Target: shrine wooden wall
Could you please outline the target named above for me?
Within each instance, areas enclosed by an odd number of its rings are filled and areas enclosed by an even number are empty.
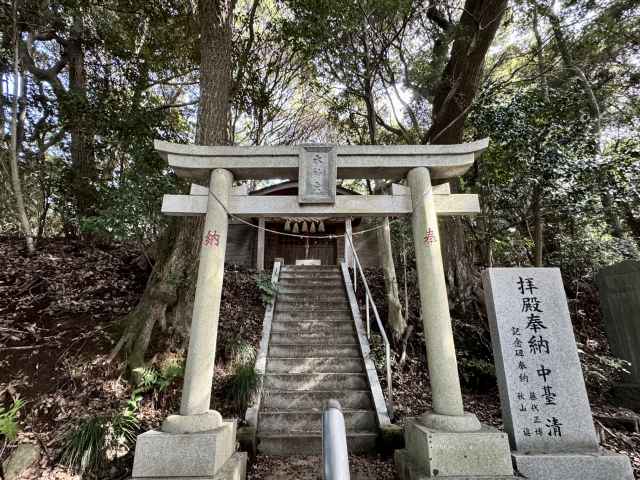
[[[233,220],[229,226],[227,247],[225,261],[226,265],[235,265],[252,269],[256,268],[257,229]],[[379,266],[376,231],[354,236],[354,242],[363,267],[370,267]],[[284,257],[283,252],[291,247],[287,241],[279,241],[280,237],[270,238],[267,231],[265,242],[265,270],[271,270],[273,258]],[[344,238],[340,237],[334,240],[335,248],[331,249],[326,246],[317,249],[317,253],[321,256],[324,264],[328,264],[330,258],[344,258]],[[353,228],[353,233],[369,227],[364,224]],[[343,228],[335,232],[337,234],[343,234]],[[314,249],[310,247],[310,255],[314,254]],[[304,251],[304,246],[296,250]]]

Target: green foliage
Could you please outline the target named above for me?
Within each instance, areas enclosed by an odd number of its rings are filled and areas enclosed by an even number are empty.
[[[140,428],[139,422],[135,415],[138,408],[137,396],[134,394],[123,411],[118,412],[109,417],[103,416],[94,416],[82,420],[67,433],[63,442],[61,458],[61,463],[70,467],[82,474],[90,472],[97,472],[104,466],[109,451],[120,448],[130,448],[135,444],[136,436]]]
[[[117,240],[139,240],[147,242],[157,239],[167,222],[166,217],[162,216],[160,210],[161,199],[164,193],[176,191],[176,183],[173,177],[162,175],[160,171],[153,172],[133,171],[116,185],[108,185],[101,189],[101,205],[96,215],[82,218],[79,226],[84,233],[104,235]]]
[[[140,427],[138,419],[135,416],[135,410],[131,410],[129,404],[128,407],[123,411],[114,415],[111,420],[110,424],[111,428],[111,432],[114,440],[118,445],[127,446],[132,446],[135,442],[137,433]]]
[[[459,365],[461,383],[466,387],[476,391],[484,389],[489,385],[495,385],[496,380],[495,373],[495,368],[493,363],[482,359],[465,357],[460,360]]]
[[[96,416],[83,420],[74,428],[68,433],[64,440],[62,450],[61,463],[70,467],[82,473],[97,471],[104,465],[106,458],[106,452],[109,442],[108,436],[109,432],[108,421],[103,417]]]
[[[159,392],[165,391],[177,378],[181,378],[184,373],[184,366],[182,361],[178,359],[173,358],[162,364],[159,368],[149,367],[141,367],[133,370],[136,378],[136,382],[134,391],[137,393],[145,393],[150,391]]]
[[[233,372],[225,386],[225,398],[233,407],[236,412],[240,413],[244,412],[254,398],[258,390],[262,380],[260,376],[255,369],[253,364],[236,363],[233,367]]]
[[[230,356],[232,365],[250,365],[254,363],[256,358],[256,350],[254,346],[243,340],[239,339],[232,343],[230,350]]]
[[[130,448],[135,442],[136,436],[139,430],[139,422],[136,416],[141,402],[145,393],[153,392],[154,397],[163,392],[178,378],[184,375],[183,361],[179,358],[172,357],[160,364],[158,368],[151,367],[139,368],[134,371],[136,381],[130,398],[123,409],[110,416],[95,416],[83,420],[68,433],[63,443],[62,463],[69,466],[82,473],[98,471],[103,466],[109,451],[113,449],[123,448]]]
[[[596,138],[593,133],[592,122],[579,85],[567,79],[565,88],[550,89],[548,100],[539,87],[520,88],[485,99],[472,112],[471,119],[478,136],[490,136],[492,141],[469,185],[482,198],[483,222],[475,233],[488,244],[489,255],[486,261],[495,265],[525,265],[533,263],[536,203],[542,218],[544,257],[545,265],[560,266],[569,277],[590,280],[599,268],[625,258],[637,258],[637,240],[613,237],[603,202],[603,177],[616,178],[607,193],[620,202],[617,212],[625,212],[629,227],[640,217],[638,198],[632,186],[640,177],[636,163],[637,151],[629,142],[619,145],[618,156],[607,152],[603,158],[596,155]]]
[[[262,302],[266,305],[272,303],[278,291],[278,286],[271,281],[271,275],[264,273],[262,273],[255,276],[256,285],[261,292],[261,296]]]
[[[578,344],[585,381],[591,390],[603,393],[608,392],[617,383],[624,382],[626,377],[630,374],[630,364],[628,361],[607,355],[591,353],[580,344]]]
[[[369,340],[370,348],[371,358],[376,368],[380,372],[386,372],[386,356],[384,344],[382,336],[378,333],[374,333],[372,332]],[[371,322],[374,322],[373,318]]]
[[[10,408],[6,410],[4,407],[0,406],[0,433],[6,440],[11,441],[16,439],[18,431],[18,426],[17,419],[20,409],[24,406],[24,402],[19,398],[14,400],[14,401]]]

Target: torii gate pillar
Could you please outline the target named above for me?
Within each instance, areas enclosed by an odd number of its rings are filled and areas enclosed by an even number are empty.
[[[236,421],[223,421],[220,413],[210,408],[218,325],[223,279],[228,226],[228,214],[221,204],[228,205],[232,187],[233,175],[228,169],[212,169],[209,175],[209,190],[214,195],[208,195],[207,209],[200,252],[196,288],[180,410],[180,415],[171,415],[164,420],[160,432],[146,432],[137,438],[132,476],[134,480],[161,478],[173,478],[178,479],[195,477],[228,480],[245,479],[246,473],[247,453],[235,452],[236,440]]]
[[[408,175],[408,181],[411,192],[413,210],[412,217],[412,226],[416,261],[423,318],[423,322],[432,396],[432,403],[435,414],[453,417],[460,417],[464,414],[451,321],[450,317],[436,212],[429,170],[421,166],[410,171]],[[476,430],[481,427],[477,420],[467,427],[471,430]]]
[[[427,412],[421,417],[407,420],[405,428],[405,449],[395,451],[395,462],[400,478],[404,480],[416,480],[434,477],[462,479],[489,478],[511,479],[513,473],[508,442],[505,434],[482,426],[474,414],[464,412],[447,294],[434,197],[429,170],[423,166],[411,170],[407,176],[412,198],[412,226],[428,364],[432,394],[432,412]]]
[[[181,416],[208,414],[218,418],[216,427],[221,425],[222,419],[218,411],[210,411],[210,406],[219,316],[223,279],[228,226],[228,214],[213,196],[209,195],[202,242],[200,252],[198,272],[191,327],[180,411]],[[224,168],[211,171],[209,188],[221,202],[228,205],[233,179],[232,173]]]

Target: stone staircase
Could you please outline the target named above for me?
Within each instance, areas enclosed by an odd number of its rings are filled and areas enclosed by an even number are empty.
[[[270,455],[321,455],[321,414],[325,402],[331,398],[339,400],[344,413],[349,451],[353,453],[373,451],[378,433],[378,423],[350,306],[339,266],[283,266],[280,272],[276,305],[272,323],[257,429],[258,452]]]

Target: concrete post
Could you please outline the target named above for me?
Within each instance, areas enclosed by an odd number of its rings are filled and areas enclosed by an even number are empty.
[[[224,263],[227,239],[228,223],[227,213],[213,196],[209,195],[199,262],[197,281],[183,389],[180,413],[184,416],[202,414],[210,411],[210,402],[214,368],[218,323],[224,271]],[[228,204],[233,178],[231,171],[221,169],[211,171],[209,188],[221,202]]]
[[[256,267],[257,271],[261,272],[264,271],[265,249],[265,231],[264,229],[266,224],[264,218],[259,218],[259,227],[257,232]]]
[[[432,395],[433,412],[438,415],[463,416],[464,412],[456,358],[440,244],[437,219],[429,171],[422,166],[409,171],[408,180],[411,191],[413,211],[412,218],[412,225],[422,310],[424,330]]]
[[[352,234],[352,219],[348,216],[345,220],[345,227],[344,250],[344,258],[345,262],[349,268],[354,268],[354,262],[350,244],[348,239],[347,239],[346,235],[351,236]]]

